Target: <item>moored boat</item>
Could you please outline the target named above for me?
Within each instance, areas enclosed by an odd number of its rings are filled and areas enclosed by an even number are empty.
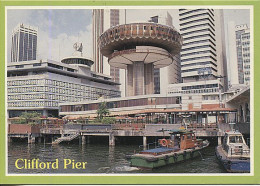
[[[169,164],[173,164],[179,162],[199,156],[200,156],[200,151],[209,145],[209,142],[206,140],[204,141],[200,139],[196,139],[195,133],[191,131],[183,130],[173,130],[169,132],[171,135],[170,139],[160,139],[159,142],[160,146],[156,148],[152,149],[144,150],[129,157],[131,167],[132,166],[142,168],[147,168],[151,169],[161,167]]]
[[[242,134],[240,132],[236,131],[225,132],[224,138],[222,144],[217,146],[216,149],[216,156],[227,171],[227,172],[240,173],[249,173],[250,171],[250,150],[248,146],[246,144]]]

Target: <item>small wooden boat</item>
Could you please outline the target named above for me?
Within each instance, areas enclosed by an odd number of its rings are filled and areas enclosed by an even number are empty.
[[[227,172],[242,173],[249,173],[250,171],[250,150],[248,146],[246,144],[242,134],[240,132],[236,131],[232,131],[230,132],[226,132],[224,136],[224,138],[222,144],[217,146],[216,149],[216,156],[221,163],[227,171]]]
[[[191,159],[197,156],[200,156],[200,151],[209,145],[208,140],[204,141],[200,139],[196,139],[194,132],[185,130],[174,130],[170,131],[171,136],[170,139],[160,139],[159,142],[160,146],[154,149],[144,150],[136,154],[131,155],[129,158],[131,166],[142,168],[146,168],[151,169],[156,168],[170,164],[172,164],[189,159]]]

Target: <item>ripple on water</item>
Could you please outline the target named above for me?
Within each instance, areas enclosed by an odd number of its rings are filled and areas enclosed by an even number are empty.
[[[206,149],[206,154],[202,155],[204,160],[200,157],[180,163],[167,166],[153,170],[144,170],[134,167],[130,167],[129,162],[125,158],[125,154],[131,154],[136,149],[138,149],[138,145],[118,145],[114,147],[109,147],[108,145],[100,144],[91,144],[81,145],[72,143],[70,144],[62,144],[53,146],[50,144],[37,144],[29,145],[25,143],[11,143],[8,147],[8,158],[9,162],[8,171],[10,173],[127,173],[131,174],[136,173],[219,173],[224,172],[223,168],[219,164],[214,155],[214,146],[211,146]],[[42,161],[49,161],[54,162],[58,158],[63,165],[63,159],[71,159],[82,162],[88,162],[86,169],[69,169],[65,170],[61,168],[57,170],[20,170],[16,169],[14,164],[17,158],[29,159],[38,158]]]

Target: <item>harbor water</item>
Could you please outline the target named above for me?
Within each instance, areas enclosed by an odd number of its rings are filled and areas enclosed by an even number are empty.
[[[215,156],[215,148],[216,144],[212,144],[207,148],[204,151],[201,156],[181,163],[169,165],[167,166],[152,170],[144,170],[133,167],[130,167],[130,163],[126,160],[125,155],[129,154],[133,154],[134,151],[140,147],[137,145],[131,145],[127,144],[117,145],[115,147],[111,147],[106,144],[99,143],[82,145],[78,143],[69,143],[55,145],[39,143],[33,144],[28,144],[24,142],[13,142],[8,144],[8,173],[22,173],[20,174],[37,173],[49,174],[66,173],[94,174],[103,173],[111,174],[115,173],[119,174],[122,173],[126,174],[147,173],[224,173],[225,171],[218,161]],[[17,169],[15,163],[18,159],[28,159],[26,160],[38,159],[42,162],[54,162],[57,158],[60,165],[64,164],[64,159],[70,159],[76,162],[87,162],[85,169],[74,169],[70,168],[64,169],[64,167],[60,166],[56,169]]]

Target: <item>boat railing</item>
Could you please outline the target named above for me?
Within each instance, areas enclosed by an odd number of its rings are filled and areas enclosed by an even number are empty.
[[[230,149],[231,155],[231,156],[234,155],[249,155],[250,153],[250,149],[242,149],[232,148]]]
[[[153,148],[157,148],[158,146],[158,142],[151,142],[153,143],[148,143],[146,147],[146,151],[147,150],[148,150],[152,147]],[[138,150],[141,151],[144,149],[145,149],[145,146],[143,145],[139,145],[138,149],[139,148]]]

